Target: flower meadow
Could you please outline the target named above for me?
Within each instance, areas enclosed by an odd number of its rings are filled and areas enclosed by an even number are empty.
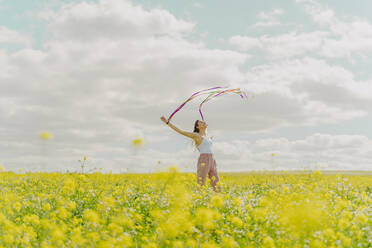
[[[220,247],[371,247],[372,237],[372,176],[364,175],[324,175],[318,171],[307,174],[294,174],[283,172],[278,174],[262,173],[220,174],[222,191],[218,193],[212,192],[209,182],[203,187],[196,185],[196,176],[192,173],[181,173],[173,168],[168,171],[150,174],[104,174],[97,172],[88,174],[78,173],[29,173],[20,174],[9,172],[0,172],[0,247],[152,247],[201,247],[205,248]]]

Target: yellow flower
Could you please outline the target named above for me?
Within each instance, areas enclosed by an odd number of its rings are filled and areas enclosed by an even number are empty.
[[[352,239],[343,235],[340,237],[342,244],[344,244],[344,246],[349,247],[353,246],[352,245]]]
[[[183,248],[183,242],[181,241],[173,241],[173,246],[171,247],[176,248]]]
[[[186,246],[189,247],[193,248],[197,246],[197,242],[196,241],[192,239],[188,239],[185,243]]]
[[[28,215],[23,218],[24,222],[30,224],[34,224],[36,225],[40,223],[39,217],[37,215],[33,214],[29,215]]]
[[[262,207],[270,206],[271,204],[271,202],[269,198],[265,196],[264,196],[260,198],[259,201],[259,205]]]
[[[327,228],[327,229],[323,231],[323,234],[327,240],[334,240],[336,238],[334,230],[330,228]]]
[[[204,229],[215,229],[216,227],[215,220],[217,220],[221,218],[221,216],[218,212],[214,210],[201,207],[202,208],[198,208],[195,213],[195,221],[197,225],[201,225]]]
[[[45,240],[41,242],[41,248],[53,248],[53,246],[49,244],[46,240]]]
[[[212,196],[210,200],[210,204],[215,207],[219,208],[223,206],[224,204],[224,199],[221,195],[217,194],[213,196]]]
[[[13,206],[13,207],[18,213],[20,211],[22,207],[21,203],[17,202],[15,202]]]
[[[58,228],[54,228],[51,233],[51,239],[55,241],[60,240],[58,241],[63,241],[65,237],[65,236],[64,232],[60,229]]]
[[[143,147],[145,142],[144,143],[144,139],[142,138],[135,138],[137,139],[133,139],[132,142],[132,146],[136,147],[137,148]]]
[[[111,197],[106,197],[104,198],[104,202],[106,206],[111,208],[115,206],[115,200],[114,198],[110,196]]]
[[[246,218],[246,222],[250,222],[251,220],[251,218],[249,214],[246,214],[245,217]]]
[[[264,208],[257,208],[253,210],[252,213],[253,216],[256,221],[260,221],[260,222],[264,221],[267,214],[267,210]]]
[[[239,217],[235,216],[234,215],[231,219],[231,222],[234,226],[238,227],[242,227],[243,226],[243,222]]]
[[[118,215],[120,216],[116,216],[113,220],[113,222],[118,224],[124,227],[125,228],[130,229],[134,228],[134,223],[131,219],[124,215]]]
[[[52,229],[53,225],[48,219],[41,219],[40,222],[41,227],[45,229]]]
[[[45,203],[42,208],[43,211],[47,211],[51,210],[51,205],[49,203]]]
[[[8,245],[13,243],[14,241],[14,236],[10,234],[5,234],[2,239],[7,245],[8,243]]]
[[[71,201],[67,204],[67,208],[71,211],[75,209],[76,207],[76,203],[73,201]]]
[[[37,233],[35,232],[33,227],[32,226],[28,226],[24,228],[24,231],[25,233],[29,238],[30,239],[32,240],[37,238]]]
[[[348,227],[350,223],[349,222],[347,219],[343,218],[341,218],[338,222],[337,226],[338,226],[339,229],[344,229]]]
[[[269,192],[269,195],[272,196],[276,196],[277,192],[275,190],[271,189]]]
[[[281,204],[279,211],[279,223],[289,228],[293,231],[306,232],[319,228],[325,225],[329,218],[323,208],[324,203],[315,199],[307,200],[302,200],[298,199],[297,201],[286,203]]]
[[[274,241],[270,236],[266,236],[263,240],[263,247],[271,248],[275,247],[275,245]]]
[[[225,248],[231,248],[240,247],[238,243],[232,238],[228,237],[222,237],[221,242],[222,240],[222,247]]]
[[[213,242],[212,241],[205,243],[201,244],[201,248],[219,248],[219,246]]]
[[[64,208],[60,207],[61,208],[58,208],[57,212],[57,216],[62,219],[65,219],[69,217],[70,216],[70,212]]]
[[[42,131],[40,134],[40,138],[44,140],[48,140],[53,138],[52,134],[50,132]]]
[[[351,220],[353,216],[354,215],[350,212],[348,211],[343,211],[341,215],[341,217],[345,219],[346,220]]]
[[[123,228],[117,224],[115,223],[111,223],[108,225],[108,229],[111,230],[112,233],[114,234],[118,234],[123,232]]]
[[[93,210],[88,209],[84,211],[83,216],[84,220],[86,220],[88,222],[96,224],[99,224],[100,220],[100,218],[98,214]]]
[[[337,198],[336,205],[336,209],[339,213],[341,211],[348,206],[348,201],[344,200],[340,198],[338,200]]]
[[[141,247],[146,248],[157,248],[158,247],[156,243],[152,242],[145,244]]]
[[[116,240],[111,238],[107,239],[109,240],[99,240],[97,244],[97,248],[110,248],[115,247]]]
[[[152,210],[150,210],[150,213],[149,211],[150,216],[156,220],[160,220],[164,218],[164,216],[162,210],[156,209]]]
[[[120,245],[122,247],[131,247],[133,245],[133,241],[131,237],[130,236],[126,234],[122,234],[118,239],[119,240],[118,245]]]
[[[310,243],[310,247],[319,248],[326,248],[326,246],[319,240],[312,240]]]
[[[317,169],[314,173],[314,175],[319,176],[323,174],[318,170]]]
[[[183,233],[191,232],[192,230],[192,226],[189,221],[187,213],[175,210],[175,211],[171,212],[166,221],[160,224],[157,230],[160,234],[166,238],[171,239],[175,238]]]
[[[236,207],[240,208],[243,202],[242,198],[240,197],[234,197],[232,200],[232,204]]]
[[[289,193],[290,189],[286,186],[284,186],[283,189],[284,193]]]
[[[96,241],[100,240],[100,235],[96,232],[91,232],[87,234],[88,241],[89,240],[94,242],[98,242]]]
[[[247,204],[246,203],[245,208],[247,211],[252,211],[252,209],[253,209],[251,205]]]
[[[355,223],[364,224],[368,222],[368,217],[362,213],[360,213],[353,219],[357,222]]]

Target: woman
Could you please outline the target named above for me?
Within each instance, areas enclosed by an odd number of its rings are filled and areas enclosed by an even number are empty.
[[[220,192],[220,187],[216,185],[219,181],[219,177],[216,166],[216,162],[213,156],[212,149],[211,150],[212,145],[212,141],[206,137],[206,133],[207,125],[204,121],[197,120],[194,125],[194,132],[189,132],[183,131],[179,129],[172,124],[168,122],[164,116],[162,116],[161,120],[177,132],[185,136],[190,138],[194,141],[197,148],[200,152],[200,155],[198,159],[197,168],[197,181],[200,185],[204,185],[207,174],[210,179],[214,191]]]

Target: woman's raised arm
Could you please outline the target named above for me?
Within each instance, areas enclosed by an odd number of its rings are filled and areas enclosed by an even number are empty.
[[[188,132],[181,130],[172,124],[167,122],[166,118],[163,116],[162,115],[161,120],[169,126],[174,130],[179,133],[187,137],[194,139],[197,137],[197,134],[192,132]]]

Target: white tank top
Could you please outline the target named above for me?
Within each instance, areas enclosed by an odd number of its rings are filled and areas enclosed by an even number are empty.
[[[197,147],[200,152],[200,154],[206,153],[211,154],[212,154],[212,142],[210,138],[202,137],[202,143],[198,146]]]

